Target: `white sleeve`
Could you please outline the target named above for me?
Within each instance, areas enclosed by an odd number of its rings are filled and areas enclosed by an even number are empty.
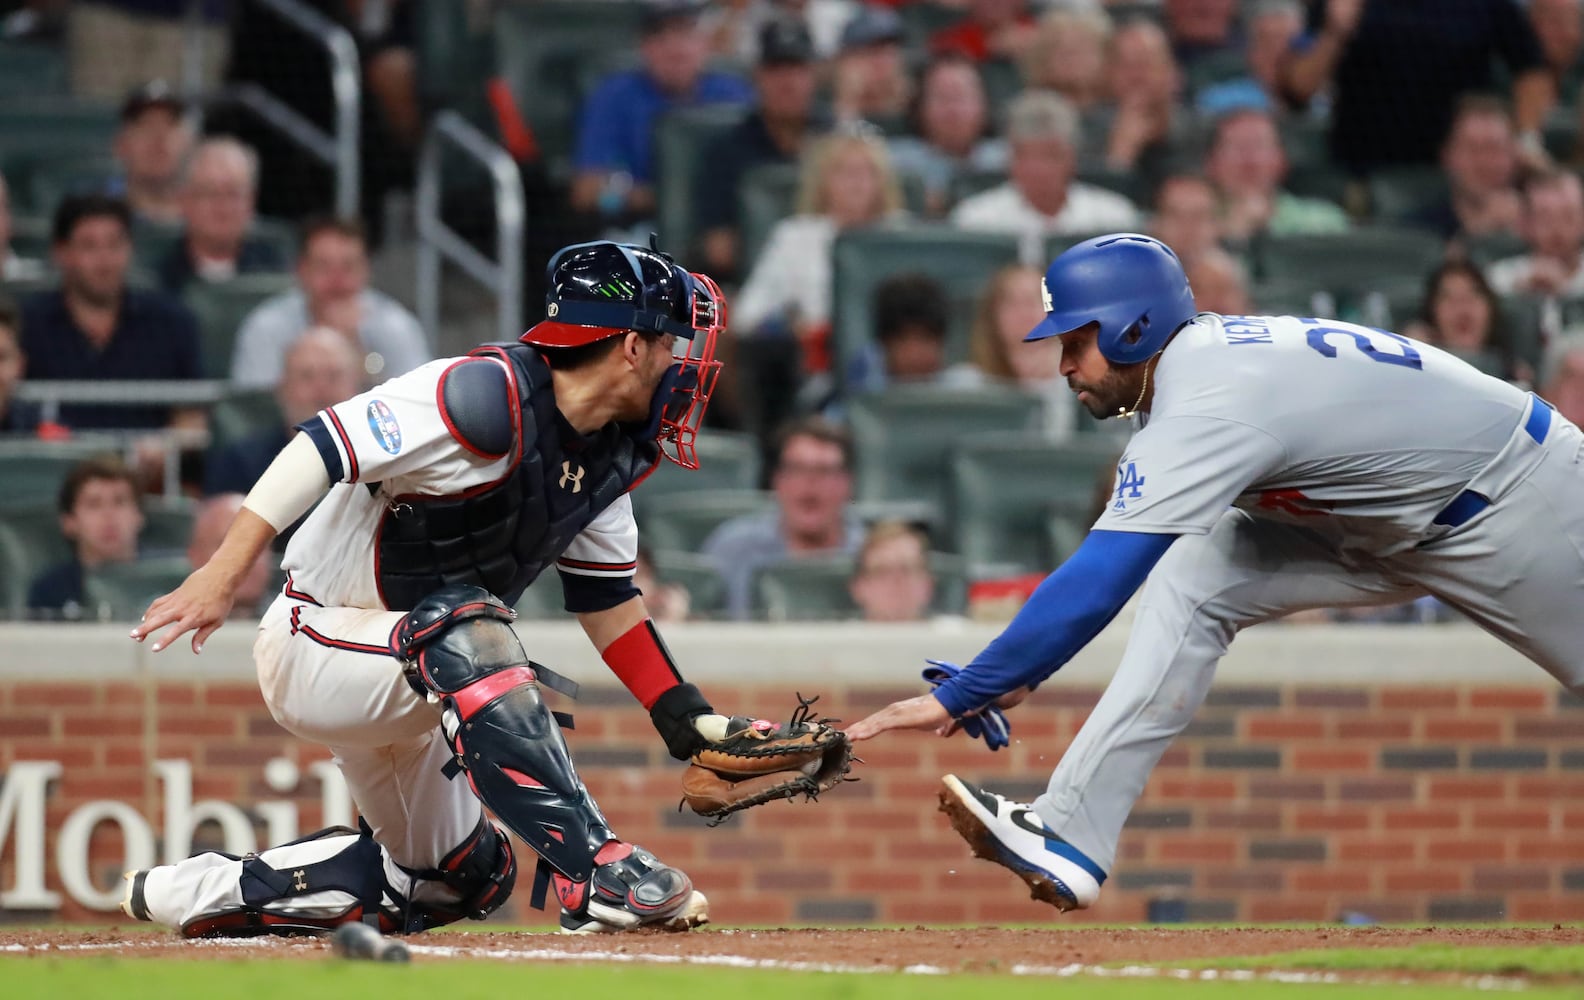
[[[464,359],[435,360],[324,410],[300,426],[315,443],[333,482],[378,482],[402,476],[411,490],[438,494],[453,493],[485,481],[479,470],[510,459],[477,455],[462,446],[443,417],[436,398],[441,376],[453,365]]]
[[[631,577],[636,570],[638,535],[629,495],[623,494],[619,499],[604,510],[570,543],[557,562],[557,569],[563,573],[578,576],[617,578]]]
[[[786,308],[793,292],[785,278],[793,243],[790,220],[783,220],[774,227],[752,270],[740,291],[729,304],[728,319],[733,335],[739,339],[755,336],[760,326]]]
[[[266,300],[247,314],[242,322],[233,350],[231,369],[231,381],[241,388],[273,388],[278,381],[287,345],[281,342],[276,329],[278,325],[274,300]]]
[[[1180,534],[1206,534],[1247,486],[1264,477],[1284,460],[1285,450],[1279,441],[1264,431],[1244,423],[1218,417],[1185,416],[1153,421],[1134,436],[1119,463],[1110,502],[1094,527],[1103,530]]]

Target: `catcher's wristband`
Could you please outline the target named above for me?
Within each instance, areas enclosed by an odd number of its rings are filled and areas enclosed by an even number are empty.
[[[663,694],[683,682],[674,661],[650,619],[646,617],[603,649],[602,657],[611,670],[646,709],[651,709]]]
[[[705,746],[706,742],[695,727],[692,720],[699,715],[714,714],[714,709],[696,686],[690,683],[681,683],[669,689],[658,698],[650,709],[651,720],[665,742],[671,756],[679,760],[687,760],[696,752]]]

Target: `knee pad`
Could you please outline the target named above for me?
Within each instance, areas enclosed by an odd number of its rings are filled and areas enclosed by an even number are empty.
[[[444,731],[475,793],[509,829],[533,848],[543,862],[572,881],[587,881],[595,864],[595,856],[612,837],[607,823],[576,774],[558,723],[539,695],[536,671],[510,625],[516,613],[482,588],[460,585],[440,589],[422,600],[402,622],[393,640],[396,653],[405,661],[409,683],[443,708]]]
[[[402,869],[415,878],[441,882],[461,896],[457,903],[445,905],[415,901],[411,903],[405,929],[409,931],[425,930],[464,919],[482,920],[506,903],[514,887],[517,873],[515,859],[506,834],[482,817],[479,825],[469,837],[432,869]]]

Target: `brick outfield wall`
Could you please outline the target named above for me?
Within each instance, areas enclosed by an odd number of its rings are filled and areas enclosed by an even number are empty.
[[[1176,900],[1187,920],[1326,921],[1354,909],[1384,920],[1584,920],[1584,705],[1550,688],[1230,687],[1214,690],[1191,729],[1165,756],[1130,823],[1116,870],[1096,909],[1063,920],[1142,922],[1152,899]],[[1013,875],[972,858],[934,807],[938,775],[950,771],[1021,798],[1033,797],[1100,692],[1050,684],[1014,713],[1015,746],[995,755],[966,740],[902,734],[863,746],[862,782],[844,786],[817,804],[778,804],[713,830],[677,809],[679,776],[641,710],[619,689],[585,689],[571,743],[586,781],[618,832],[690,872],[721,924],[993,922],[1051,921],[1054,911],[1029,901]],[[128,683],[9,683],[0,685],[0,767],[22,760],[55,760],[65,766],[48,802],[49,886],[59,890],[54,838],[65,816],[88,799],[127,801],[159,828],[162,807],[150,760],[177,757],[193,762],[195,799],[295,801],[307,831],[319,823],[319,782],[307,778],[294,796],[275,793],[262,780],[264,762],[283,755],[305,765],[326,755],[278,730],[250,684],[159,682],[154,693]],[[851,719],[910,690],[867,688],[825,690],[820,707]],[[708,686],[715,703],[739,711],[786,709],[784,689]],[[92,840],[90,870],[100,886],[113,885],[120,869],[120,834],[107,823]],[[528,860],[506,920],[543,923],[526,902],[533,862]],[[0,890],[14,885],[14,832],[0,855]],[[121,919],[68,904],[58,917],[69,920]],[[43,914],[12,911],[0,918],[36,922]]]

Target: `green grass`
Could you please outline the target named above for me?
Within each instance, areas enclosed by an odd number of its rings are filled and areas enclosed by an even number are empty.
[[[1451,985],[1382,986],[1377,984],[1306,985],[1088,978],[1073,982],[999,976],[927,976],[888,974],[827,974],[699,968],[636,967],[614,968],[474,961],[392,966],[331,960],[240,961],[74,958],[0,958],[0,994],[11,1000],[271,1000],[453,1000],[499,1000],[503,997],[619,997],[625,1000],[697,1000],[701,997],[766,996],[860,1000],[951,1000],[992,996],[997,1000],[1048,1000],[1059,992],[1094,1000],[1176,1000],[1188,994],[1195,998],[1350,1000],[1387,994],[1394,998],[1471,997],[1473,992]],[[1577,997],[1577,992],[1541,987],[1524,992],[1525,998]]]
[[[1309,950],[1274,954],[1253,958],[1207,959],[1180,963],[1181,967],[1202,968],[1264,968],[1344,970],[1403,970],[1488,975],[1584,976],[1584,948],[1568,946],[1454,946],[1440,943],[1398,948]]]

